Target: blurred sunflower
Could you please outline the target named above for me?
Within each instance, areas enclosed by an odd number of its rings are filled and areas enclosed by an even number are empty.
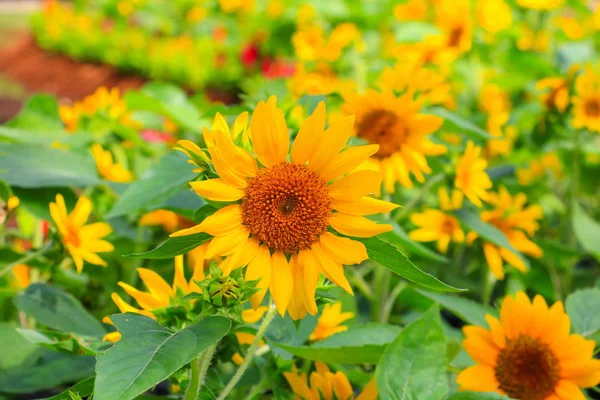
[[[556,153],[547,153],[538,160],[532,160],[527,168],[521,168],[516,171],[517,179],[520,185],[525,186],[540,182],[546,175],[547,171],[550,171],[553,176],[557,179],[561,178],[563,174],[563,167],[561,162]]]
[[[445,188],[440,188],[438,194],[440,210],[428,209],[421,213],[413,213],[410,217],[411,222],[415,224],[418,228],[409,233],[409,237],[413,240],[421,242],[429,242],[436,241],[437,249],[442,253],[446,253],[450,242],[461,243],[465,241],[465,235],[457,219],[449,213],[443,211],[451,211],[460,209],[462,207],[463,193],[455,189],[450,196]]]
[[[263,289],[250,299],[254,308],[259,306],[268,288],[280,314],[287,310],[294,319],[302,318],[307,313],[316,314],[315,291],[321,273],[331,281],[352,294],[351,288],[344,274],[343,265],[360,263],[368,258],[365,246],[359,242],[327,231],[330,227],[342,235],[361,237],[370,237],[391,230],[390,225],[376,223],[363,216],[390,211],[398,206],[367,196],[377,191],[380,185],[379,173],[372,171],[352,171],[369,156],[378,150],[376,145],[352,147],[342,152],[352,132],[353,117],[344,118],[325,129],[326,107],[322,101],[301,126],[291,149],[290,162],[288,156],[290,145],[288,128],[282,111],[276,107],[276,97],[271,97],[268,102],[259,102],[252,116],[250,125],[252,154],[235,142],[235,138],[220,129],[211,132],[205,129],[204,136],[213,166],[219,178],[189,183],[195,192],[208,200],[230,204],[220,209],[193,228],[182,230],[170,235],[176,237],[205,232],[215,237],[209,241],[206,257],[229,256],[221,265],[225,275],[233,268],[246,266],[246,280],[259,280],[258,288]]]
[[[526,194],[520,193],[513,196],[502,186],[498,193],[489,193],[487,202],[495,208],[489,211],[482,211],[480,216],[482,220],[494,226],[504,234],[511,245],[519,252],[538,258],[542,257],[542,251],[529,237],[533,236],[539,228],[538,220],[543,216],[541,207],[537,205],[526,206],[527,200]],[[526,265],[518,256],[509,250],[486,241],[483,245],[484,256],[491,272],[500,280],[504,278],[503,261],[525,273]],[[471,231],[466,238],[469,243],[478,237],[477,233]]]
[[[467,52],[471,49],[473,37],[473,24],[471,6],[471,0],[436,0],[434,4],[436,18],[435,21],[437,26],[443,31],[444,45],[458,53],[463,53]]]
[[[296,400],[366,400],[375,400],[378,395],[377,387],[374,378],[371,379],[364,389],[362,393],[354,398],[354,392],[347,377],[340,371],[335,373],[331,372],[327,366],[320,362],[315,362],[315,371],[311,373],[309,381],[306,373],[299,373],[294,365],[292,372],[283,372],[285,377],[296,396]]]
[[[564,112],[568,106],[570,101],[569,92],[569,81],[562,77],[549,77],[541,80],[536,83],[536,89],[542,93],[540,97],[541,101],[548,110],[556,109],[560,112]]]
[[[482,206],[481,200],[486,200],[487,196],[487,190],[492,187],[492,183],[486,171],[487,165],[487,161],[481,158],[481,148],[474,145],[472,141],[468,141],[464,154],[459,159],[456,165],[455,187],[461,190],[464,194],[472,203],[478,207]]]
[[[573,127],[579,129],[586,128],[595,132],[600,133],[600,75],[590,67],[587,67],[582,74],[578,76],[575,82],[575,86],[576,96],[572,99],[573,107]]]
[[[595,387],[600,381],[600,360],[594,359],[594,341],[585,339],[578,334],[569,334],[571,322],[560,301],[549,308],[542,296],[536,295],[532,302],[523,292],[518,292],[514,299],[508,295],[503,301],[500,312],[500,320],[490,315],[485,315],[490,329],[477,326],[469,326],[462,328],[466,337],[462,346],[477,364],[462,371],[457,378],[460,389],[481,392],[498,392],[516,399],[539,400],[582,400],[586,398],[579,388]]]
[[[133,179],[133,175],[131,171],[127,170],[125,166],[113,161],[113,155],[108,151],[103,149],[101,145],[97,144],[94,144],[91,149],[93,157],[94,157],[99,174],[105,179],[109,181],[123,183],[131,182]]]
[[[113,232],[110,225],[103,222],[98,222],[87,225],[85,224],[92,210],[92,203],[87,197],[81,196],[72,212],[68,213],[64,199],[61,194],[57,194],[55,203],[51,202],[49,206],[51,216],[56,225],[63,244],[71,256],[79,273],[83,270],[84,261],[96,265],[107,266],[107,263],[96,254],[103,252],[110,252],[114,250],[113,244],[101,239]]]
[[[312,341],[321,340],[340,332],[346,331],[348,327],[342,324],[346,321],[353,318],[354,314],[350,312],[342,312],[342,305],[340,301],[332,304],[326,304],[323,308],[322,313],[318,320],[317,325],[308,338]]]
[[[413,187],[409,174],[413,174],[420,183],[425,181],[423,173],[432,173],[425,156],[444,154],[447,150],[444,145],[434,143],[426,136],[438,130],[443,123],[443,119],[437,116],[418,113],[423,105],[423,100],[414,100],[410,90],[398,97],[390,91],[380,92],[370,89],[363,94],[352,93],[345,96],[345,102],[342,106],[342,111],[347,115],[356,115],[355,133],[358,137],[372,143],[379,145],[379,149],[371,154],[372,156],[366,164],[367,168],[380,171],[383,178],[384,186],[388,192],[394,193],[396,181],[407,187]]]
[[[508,28],[511,26],[513,19],[511,7],[503,0],[480,0],[476,2],[476,10],[478,21],[481,27],[487,31],[492,33],[496,33]]]

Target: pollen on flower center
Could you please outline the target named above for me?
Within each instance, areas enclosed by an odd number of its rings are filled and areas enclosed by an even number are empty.
[[[318,239],[319,235],[325,232],[328,226],[328,218],[331,213],[331,200],[326,182],[317,174],[309,169],[305,165],[286,163],[282,163],[261,170],[249,183],[242,201],[242,216],[243,224],[247,226],[252,236],[262,242],[273,251],[282,251],[287,254],[310,248]]]
[[[406,129],[398,117],[392,112],[385,110],[374,110],[365,115],[357,125],[358,136],[367,140],[372,143],[381,145],[378,151],[374,156],[378,158],[385,158],[400,150],[401,146],[406,140],[407,134]]]
[[[499,353],[495,370],[495,376],[499,383],[499,388],[512,398],[523,400],[543,400],[549,397],[554,391],[560,379],[559,361],[548,345],[535,338],[525,335],[521,335],[515,339],[508,342],[506,347]]]
[[[596,99],[590,99],[592,100],[588,100],[585,104],[585,111],[588,116],[593,117],[600,117],[600,101]]]

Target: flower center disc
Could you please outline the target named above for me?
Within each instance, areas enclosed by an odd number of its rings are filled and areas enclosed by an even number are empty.
[[[331,200],[326,182],[318,175],[304,165],[284,163],[261,169],[255,178],[250,181],[242,199],[242,214],[243,224],[247,226],[250,232],[255,238],[264,243],[273,251],[282,251],[287,254],[310,248],[318,239],[319,235],[325,232],[328,226],[328,219],[331,213]]]
[[[495,376],[499,383],[499,388],[512,398],[523,400],[544,400],[553,393],[560,379],[559,362],[549,346],[538,339],[523,335],[508,342],[506,347],[499,353],[495,370]]]
[[[380,144],[380,148],[374,156],[378,158],[386,158],[400,150],[401,146],[406,140],[407,134],[406,129],[395,114],[386,110],[375,110],[366,114],[364,118],[357,124],[357,128],[358,136],[367,140],[372,143]]]
[[[588,100],[585,104],[585,110],[586,114],[590,117],[600,117],[600,100],[592,99],[593,100]]]

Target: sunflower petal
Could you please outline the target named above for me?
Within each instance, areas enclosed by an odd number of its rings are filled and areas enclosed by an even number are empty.
[[[244,190],[232,186],[228,184],[223,180],[218,178],[208,180],[191,182],[190,185],[197,194],[209,200],[224,202],[232,202],[241,199],[244,195]]]
[[[293,290],[293,283],[291,267],[285,256],[282,252],[275,252],[272,257],[271,281],[269,286],[271,295],[280,315],[284,316],[286,310],[290,300]]]
[[[290,142],[288,130],[282,110],[276,107],[276,97],[272,96],[267,103],[259,102],[254,111],[251,121],[252,140],[254,152],[261,163],[268,167],[284,162],[288,153]]]
[[[392,230],[392,226],[388,224],[378,224],[362,216],[354,216],[338,212],[332,214],[329,218],[330,225],[337,231],[345,235],[357,237],[371,237]]]

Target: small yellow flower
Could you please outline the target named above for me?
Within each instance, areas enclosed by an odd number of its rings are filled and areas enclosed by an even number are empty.
[[[481,157],[481,148],[474,145],[472,141],[469,141],[463,155],[458,161],[456,167],[456,176],[454,184],[456,188],[460,189],[471,202],[478,207],[482,206],[481,200],[486,200],[487,196],[487,190],[492,187],[492,183],[486,171],[487,165],[487,161]]]
[[[85,225],[92,210],[92,203],[87,197],[81,196],[72,212],[68,213],[64,199],[61,194],[57,194],[55,203],[51,202],[49,206],[51,216],[55,223],[63,244],[71,256],[79,273],[83,270],[84,261],[94,265],[107,266],[106,262],[96,254],[103,252],[110,252],[114,250],[113,244],[101,239],[113,232],[110,225],[103,222],[98,222],[87,225]]]
[[[428,0],[409,0],[404,3],[396,5],[393,12],[396,19],[400,21],[421,21],[426,19],[429,9]]]
[[[568,106],[570,101],[569,92],[569,82],[567,79],[560,77],[549,77],[541,80],[536,83],[537,90],[543,92],[540,97],[541,100],[548,110],[555,108],[560,112],[564,112]]]
[[[445,46],[459,53],[463,53],[467,52],[471,49],[473,36],[473,23],[471,15],[471,0],[438,0],[435,2],[436,24],[443,32],[443,38]]]
[[[575,84],[576,96],[572,99],[573,107],[573,127],[579,129],[585,128],[595,132],[600,133],[600,74],[590,67],[588,67],[576,79]]]
[[[163,230],[169,233],[171,233],[181,227],[190,226],[190,221],[180,216],[174,212],[169,210],[161,209],[148,212],[141,216],[139,222],[140,226],[154,226],[158,225],[162,226]]]
[[[340,370],[333,374],[324,363],[319,362],[315,362],[315,371],[311,373],[310,381],[305,373],[299,373],[294,365],[292,372],[283,372],[285,377],[296,396],[296,400],[363,400],[375,400],[378,395],[375,379],[373,377],[365,387],[362,393],[355,397],[352,387],[346,376]]]
[[[555,153],[547,153],[538,160],[532,160],[530,163],[528,168],[521,168],[516,171],[517,179],[520,185],[527,186],[540,181],[546,176],[546,171],[550,171],[554,176],[555,178],[560,179],[563,173],[563,167],[561,161]]]
[[[482,28],[489,32],[494,33],[504,30],[511,26],[513,19],[511,7],[503,0],[480,0],[476,2],[478,21]]]
[[[16,209],[20,204],[20,201],[18,197],[13,195],[14,196],[10,196],[7,202],[7,212],[10,213]]]
[[[186,21],[191,24],[194,24],[200,22],[206,18],[208,14],[208,12],[206,8],[198,6],[194,6],[196,7],[193,7],[187,12],[186,17]]]
[[[100,144],[94,144],[91,149],[93,157],[94,157],[99,174],[105,179],[110,181],[124,183],[133,181],[133,174],[122,165],[113,161],[113,156],[108,150],[104,150]]]
[[[354,314],[350,312],[342,312],[342,304],[338,302],[333,304],[326,304],[323,309],[321,316],[319,317],[317,325],[308,338],[312,341],[321,340],[340,332],[346,331],[348,327],[342,324],[346,321],[354,317]]]
[[[600,360],[593,359],[595,341],[585,339],[577,334],[570,334],[571,321],[560,301],[549,307],[541,295],[536,295],[532,302],[523,292],[518,292],[514,298],[507,296],[502,303],[499,319],[487,314],[486,318],[489,328],[474,326],[467,326],[462,329],[466,337],[463,343],[464,349],[477,364],[462,371],[457,378],[460,389],[481,392],[497,392],[516,399],[555,400],[584,400],[585,396],[579,388],[595,387],[600,381]]]
[[[512,125],[505,127],[502,136],[489,140],[486,144],[485,150],[485,154],[486,158],[490,159],[499,156],[504,156],[509,155],[512,151],[515,140],[517,137],[517,128]]]
[[[440,188],[438,192],[440,210],[428,209],[421,213],[413,213],[410,217],[411,222],[415,224],[418,228],[409,233],[409,237],[413,240],[421,242],[429,242],[436,241],[437,249],[442,253],[446,253],[450,242],[461,243],[465,241],[465,235],[457,219],[448,212],[462,208],[463,195],[461,191],[453,190],[450,196],[445,188]]]

